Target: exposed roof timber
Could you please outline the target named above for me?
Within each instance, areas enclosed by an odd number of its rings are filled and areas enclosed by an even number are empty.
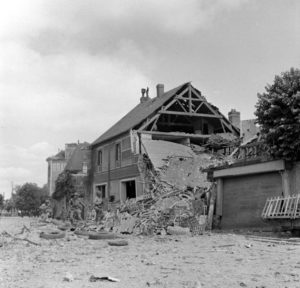
[[[153,131],[137,130],[137,133],[144,134],[156,135],[167,136],[179,138],[187,138],[204,139],[208,139],[211,135],[193,134],[178,132],[165,132]]]
[[[154,121],[158,119],[158,118],[161,116],[157,114],[153,116],[150,120],[143,124],[140,128],[142,131],[144,129]]]
[[[204,102],[200,103],[200,104],[195,111],[196,112],[203,106]]]
[[[185,108],[180,102],[181,101],[176,100],[176,104],[177,102],[185,112],[187,112]]]
[[[188,88],[185,89],[173,99],[170,103],[165,106],[162,106],[162,110],[165,110],[172,106],[176,101],[176,100],[175,98],[180,97],[188,91]]]
[[[191,103],[192,98],[191,85],[192,84],[189,84],[188,89],[189,103],[189,112],[192,112],[192,101]]]
[[[234,132],[233,129],[232,125],[228,125],[224,120],[223,118],[221,121],[222,123],[223,121],[223,125],[224,123],[226,127],[232,132]]]
[[[197,99],[193,98],[191,100],[193,102],[203,102],[206,100],[201,99]],[[175,99],[185,100],[189,100],[188,98],[180,96],[178,96],[174,98],[177,98]]]
[[[173,122],[159,122],[160,125],[175,126],[180,126],[193,127],[193,124],[191,123]]]
[[[168,111],[159,111],[158,113],[162,114],[166,114],[182,116],[198,117],[209,118],[215,118],[222,119],[223,117],[219,115],[206,114],[200,113],[188,112],[184,112]]]
[[[158,116],[153,123],[153,124],[150,130],[152,131],[156,125],[159,118]]]
[[[206,101],[204,97],[199,94],[197,90],[193,87],[191,87],[193,94],[197,96],[197,97],[203,101]]]
[[[220,120],[221,125],[224,133],[226,133],[226,131],[222,120]]]

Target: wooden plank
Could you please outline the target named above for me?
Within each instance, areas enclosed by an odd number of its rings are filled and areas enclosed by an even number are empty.
[[[203,103],[204,102],[200,103],[196,110],[195,111],[196,114],[198,110],[202,107]],[[198,101],[198,100],[197,99],[197,101]]]
[[[176,100],[176,103],[178,103],[184,111],[184,112],[188,112],[185,108],[180,102],[179,100]],[[168,111],[170,111],[169,109]]]
[[[162,114],[166,114],[182,116],[198,117],[207,118],[213,118],[222,119],[222,116],[218,115],[207,114],[201,113],[189,112],[169,111],[161,110],[157,113]]]
[[[278,204],[279,202],[279,197],[277,197],[274,211],[274,214],[277,215],[278,211],[277,210],[279,206]]]
[[[203,101],[204,99],[204,97],[199,94],[193,87],[191,87],[192,93],[201,100]]]
[[[188,94],[189,98],[189,112],[192,112],[192,104],[191,99],[192,101],[191,92],[191,86],[190,83],[188,88],[189,88]]]
[[[267,199],[264,207],[262,213],[262,217],[265,218],[266,218],[266,213],[269,206],[270,201],[271,200]]]
[[[173,99],[168,105],[164,106],[163,107],[162,111],[166,110],[170,107],[175,103],[177,99],[180,99],[177,97],[180,97],[185,94],[188,90],[188,88],[187,88],[184,90]],[[188,98],[184,98],[182,99],[186,99]]]
[[[216,205],[216,215],[221,216],[222,216],[223,202],[223,180],[224,179],[221,178],[217,179],[217,188]]]
[[[176,99],[183,100],[187,101],[189,98],[180,96],[176,96]],[[192,98],[192,102],[203,102],[206,101],[202,99],[198,99]]]
[[[157,114],[155,115],[148,121],[139,128],[141,130],[143,130],[144,129],[154,121],[158,119],[160,116],[161,115]]]
[[[228,125],[223,119],[221,120],[224,125],[233,133],[233,128],[230,126],[232,125]],[[221,118],[223,118],[222,116]]]
[[[215,184],[214,184],[211,189],[210,205],[209,206],[207,222],[207,227],[210,231],[212,228],[212,224],[213,220],[214,210],[216,198],[217,191],[215,190],[217,189]]]
[[[160,121],[159,124],[161,125],[176,126],[191,127],[192,127],[194,126],[190,123],[173,122],[169,123],[170,122],[164,122]]]
[[[290,195],[290,188],[289,183],[290,183],[289,179],[289,175],[288,171],[284,170],[281,174],[282,178],[282,183],[283,195],[286,197]]]
[[[297,197],[295,203],[295,210],[293,218],[295,219],[297,217],[297,213],[299,201],[300,195],[298,196]]]
[[[137,130],[138,133],[145,134],[155,135],[164,136],[172,138],[176,137],[177,139],[179,137],[183,138],[187,137],[195,139],[207,139],[211,136],[210,135],[192,134],[185,133],[179,132],[169,132],[151,131],[141,130]]]
[[[289,212],[289,208],[291,200],[291,199],[289,196],[286,200],[286,206],[283,208],[285,208],[284,211],[284,215],[287,216]]]

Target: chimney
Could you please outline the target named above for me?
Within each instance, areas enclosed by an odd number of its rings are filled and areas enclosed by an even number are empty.
[[[157,97],[161,97],[164,93],[164,84],[158,84],[156,85],[157,91]]]
[[[231,109],[231,110],[228,114],[228,118],[231,124],[233,124],[235,127],[240,128],[240,112],[236,111],[235,109]]]
[[[150,99],[149,94],[149,89],[147,86],[147,89],[143,88],[141,90],[142,95],[140,99],[140,103],[143,103],[149,100]]]

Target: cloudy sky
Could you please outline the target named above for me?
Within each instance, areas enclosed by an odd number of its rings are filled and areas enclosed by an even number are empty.
[[[34,182],[42,185],[46,183],[47,175],[46,157],[54,154],[68,142],[85,141],[92,142],[139,101],[141,87],[150,87],[150,96],[155,96],[155,84],[164,82],[166,91],[189,80],[214,104],[225,114],[232,108],[241,111],[242,119],[252,118],[258,92],[262,92],[266,84],[272,82],[275,75],[292,67],[300,67],[300,1],[296,0],[144,0],[11,0],[0,2],[0,193],[5,193],[6,198],[10,197],[11,181],[16,185],[28,182]]]

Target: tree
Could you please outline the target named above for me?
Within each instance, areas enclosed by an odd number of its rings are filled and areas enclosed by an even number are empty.
[[[266,93],[258,94],[258,101],[256,105],[256,109],[257,123],[261,125],[261,129],[262,139],[270,149],[271,155],[275,158],[280,158],[288,160],[296,160],[300,159],[300,76],[300,70],[292,68],[290,70],[281,74],[281,76],[275,76],[274,84],[265,86]]]
[[[56,181],[55,190],[53,194],[52,193],[52,198],[57,200],[61,200],[62,198],[66,197],[67,203],[69,202],[70,198],[74,195],[75,191],[75,188],[73,184],[71,173],[68,171],[63,171],[58,177]]]
[[[4,206],[4,198],[2,194],[0,194],[0,210],[2,210]]]
[[[9,212],[13,211],[12,210],[16,208],[15,205],[15,201],[16,195],[17,194],[13,193],[10,199],[5,200],[4,207],[5,210]]]
[[[40,205],[46,200],[48,196],[45,191],[34,183],[26,183],[21,186],[16,187],[15,206],[17,209],[22,211],[22,213],[29,215],[36,215],[38,214]]]

